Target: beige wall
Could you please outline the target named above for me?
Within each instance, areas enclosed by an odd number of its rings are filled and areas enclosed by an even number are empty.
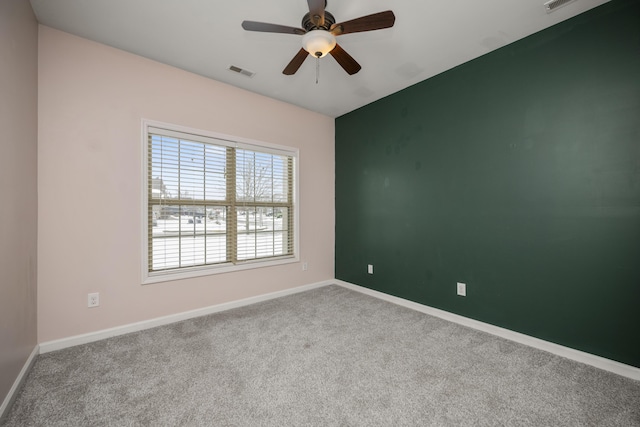
[[[334,278],[334,119],[261,96],[49,28],[41,26],[39,44],[39,154],[38,339],[44,342]],[[142,286],[141,278],[141,118],[149,119],[300,148],[300,175],[301,259],[309,262],[309,271],[303,271],[299,263]],[[100,292],[100,308],[87,308],[88,292]]]
[[[36,344],[36,291],[37,193],[37,57],[38,27],[29,2],[24,0],[1,0],[0,5],[0,133],[0,256],[0,402],[1,404]]]

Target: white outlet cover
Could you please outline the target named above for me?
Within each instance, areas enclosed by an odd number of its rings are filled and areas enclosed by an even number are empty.
[[[465,283],[457,282],[457,295],[462,296],[466,296],[466,285]]]
[[[95,307],[99,306],[99,293],[89,293],[88,296],[88,307]]]
[[[367,269],[368,273],[369,274],[373,274],[373,265],[369,264]]]

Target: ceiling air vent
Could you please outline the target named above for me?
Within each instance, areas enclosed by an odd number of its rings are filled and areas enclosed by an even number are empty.
[[[559,8],[569,3],[576,1],[577,0],[552,0],[547,2],[543,5],[548,14]]]
[[[248,77],[253,77],[255,74],[256,73],[231,65],[228,69],[230,70]]]

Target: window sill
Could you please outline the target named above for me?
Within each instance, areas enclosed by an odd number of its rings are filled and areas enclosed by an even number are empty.
[[[259,260],[251,260],[236,264],[235,265],[230,263],[204,266],[199,266],[191,268],[184,268],[151,273],[143,271],[142,285],[179,280],[212,275],[247,270],[281,265],[299,262],[299,257],[291,256],[283,257]]]

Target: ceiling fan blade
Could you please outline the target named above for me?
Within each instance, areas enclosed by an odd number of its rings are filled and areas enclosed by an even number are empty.
[[[309,55],[307,51],[302,48],[294,57],[286,67],[283,71],[283,74],[287,75],[291,75],[295,74],[302,64],[308,55]]]
[[[347,34],[352,33],[389,28],[393,26],[395,21],[395,14],[391,11],[384,11],[340,23],[333,24],[331,27],[330,32],[335,35]]]
[[[337,43],[335,47],[330,53],[346,72],[350,75],[356,74],[361,68],[360,64],[359,64],[343,49],[342,49]]]
[[[325,12],[326,0],[307,0],[309,8],[310,13],[310,17],[312,21],[316,26],[320,26],[324,25],[324,16]]]
[[[250,31],[291,34],[302,35],[306,33],[306,31],[300,28],[291,27],[282,25],[274,24],[252,21],[243,21],[242,26],[245,30]]]

